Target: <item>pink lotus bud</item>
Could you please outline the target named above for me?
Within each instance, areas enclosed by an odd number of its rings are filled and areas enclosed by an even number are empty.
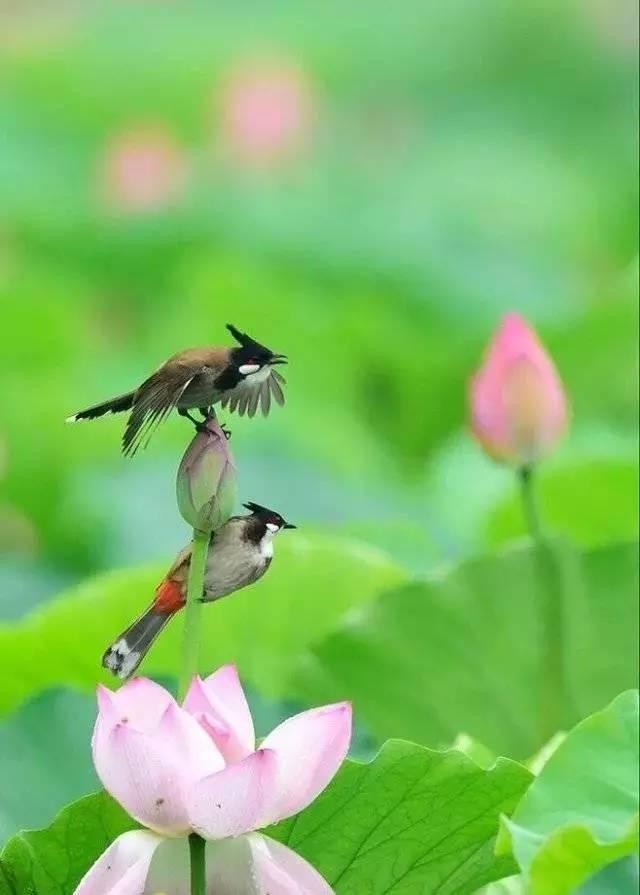
[[[204,532],[214,531],[227,521],[233,510],[235,499],[235,468],[226,437],[215,418],[209,418],[193,439],[183,457],[178,472],[176,485],[178,506],[181,514],[185,521],[194,528]]]
[[[309,136],[312,113],[312,97],[310,87],[303,72],[288,62],[272,61],[255,61],[238,68],[230,77],[223,93],[221,107],[221,129],[231,157],[247,164],[268,165],[299,150]]]
[[[492,458],[518,466],[527,466],[535,462],[552,448],[565,429],[567,418],[566,398],[561,381],[551,359],[528,324],[518,314],[511,312],[504,317],[490,345],[481,368],[473,378],[470,387],[471,427],[480,444]]]
[[[149,127],[124,132],[116,136],[107,148],[103,161],[102,189],[106,203],[120,211],[135,213],[152,211],[166,204],[180,194],[184,185],[186,165],[183,153],[171,135],[163,127]]]

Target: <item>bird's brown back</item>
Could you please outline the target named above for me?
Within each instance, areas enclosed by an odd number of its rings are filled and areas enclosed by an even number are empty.
[[[158,369],[157,373],[164,368],[178,366],[184,366],[194,369],[198,369],[204,366],[211,366],[216,367],[223,366],[228,361],[229,355],[229,349],[223,346],[200,346],[185,349],[171,356]]]

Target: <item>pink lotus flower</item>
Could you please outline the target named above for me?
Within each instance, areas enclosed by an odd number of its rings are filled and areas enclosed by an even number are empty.
[[[255,830],[297,813],[313,801],[333,777],[348,751],[351,733],[351,708],[349,703],[330,705],[300,713],[277,726],[256,749],[253,721],[234,665],[225,665],[205,680],[195,677],[181,708],[164,688],[145,678],[135,678],[114,692],[98,686],[99,711],[92,742],[94,765],[104,786],[145,829],[122,834],[86,873],[75,895],[138,895],[161,890],[166,895],[186,895],[189,877],[186,835],[194,831],[207,840],[207,890],[220,895],[288,895],[293,892],[310,895],[329,895],[333,891],[316,870],[289,849]]]
[[[566,398],[561,381],[551,359],[528,324],[518,314],[511,312],[504,317],[489,347],[483,365],[472,380],[470,388],[471,424],[474,434],[487,453],[494,459],[520,466],[529,466],[552,448],[565,429],[567,418]]]
[[[184,154],[170,133],[164,127],[144,127],[124,132],[116,136],[107,148],[102,163],[102,189],[106,203],[122,212],[138,213],[156,210],[177,197],[182,190],[185,181],[186,165]]]
[[[270,164],[285,156],[289,156],[300,149],[309,136],[313,106],[311,90],[305,75],[301,70],[287,62],[258,60],[239,67],[230,77],[223,92],[221,106],[221,131],[231,156],[245,163],[256,165]]]

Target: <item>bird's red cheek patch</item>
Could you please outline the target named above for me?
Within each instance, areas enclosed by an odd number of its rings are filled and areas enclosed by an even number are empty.
[[[156,597],[154,601],[154,606],[157,611],[169,613],[176,611],[184,605],[185,601],[180,585],[169,578],[165,578],[156,589]]]

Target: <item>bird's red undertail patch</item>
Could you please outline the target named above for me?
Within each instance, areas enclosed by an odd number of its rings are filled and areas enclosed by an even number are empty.
[[[156,589],[156,597],[154,601],[154,606],[158,611],[170,613],[179,609],[185,604],[185,599],[180,584],[168,577],[160,583]]]

